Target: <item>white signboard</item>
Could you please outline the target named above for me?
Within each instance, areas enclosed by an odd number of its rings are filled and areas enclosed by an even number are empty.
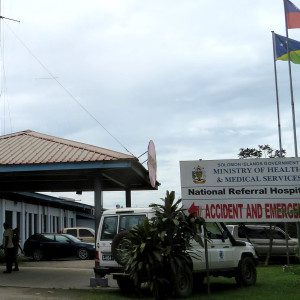
[[[267,159],[249,159],[193,161],[184,161],[180,162],[181,181],[182,199],[184,208],[190,212],[195,212],[207,221],[255,222],[293,222],[300,221],[300,215],[294,212],[300,209],[300,158],[269,158]]]

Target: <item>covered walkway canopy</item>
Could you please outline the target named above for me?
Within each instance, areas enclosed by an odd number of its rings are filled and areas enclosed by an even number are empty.
[[[4,192],[46,192],[95,191],[95,203],[96,229],[97,229],[103,207],[102,191],[126,191],[126,206],[131,207],[131,191],[144,190],[152,190],[157,189],[159,183],[152,187],[150,181],[148,172],[136,157],[107,149],[35,132],[30,130],[26,130],[21,132],[0,136],[0,191]]]

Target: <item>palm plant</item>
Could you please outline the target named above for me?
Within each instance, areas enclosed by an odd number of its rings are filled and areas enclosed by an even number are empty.
[[[155,217],[150,220],[145,219],[143,223],[131,229],[126,238],[126,249],[123,253],[124,261],[126,261],[125,268],[136,285],[138,285],[142,282],[147,282],[153,292],[155,299],[166,299],[172,295],[172,292],[176,291],[176,287],[177,275],[181,273],[180,270],[184,270],[191,265],[191,259],[187,251],[191,246],[191,238],[196,235],[196,227],[191,216],[186,216],[181,206],[181,200],[175,201],[175,191],[169,193],[167,190],[166,196],[163,200],[163,205],[154,204],[153,208],[155,212]]]

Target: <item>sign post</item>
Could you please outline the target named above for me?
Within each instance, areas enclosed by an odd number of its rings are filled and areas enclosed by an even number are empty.
[[[208,221],[219,221],[224,222],[228,221],[241,222],[296,222],[300,220],[299,210],[300,208],[300,158],[270,158],[268,159],[252,159],[242,160],[238,159],[230,160],[184,161],[180,162],[181,182],[181,186],[183,207],[188,210],[192,207],[198,211],[198,215]]]

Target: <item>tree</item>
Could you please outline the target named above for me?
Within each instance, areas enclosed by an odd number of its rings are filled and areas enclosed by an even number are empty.
[[[187,216],[182,208],[180,208],[181,200],[175,201],[175,191],[170,193],[167,191],[163,205],[154,204],[155,217],[150,220],[144,219],[143,223],[131,229],[125,238],[126,246],[123,253],[123,257],[126,262],[125,269],[137,287],[141,282],[145,282],[149,283],[155,299],[168,299],[174,294],[178,296],[185,296],[192,292],[193,281],[191,265],[191,259],[186,250],[191,248],[191,239],[196,236],[195,218],[200,222],[203,222],[199,217],[191,216]]]
[[[258,145],[258,149],[254,148],[240,148],[240,152],[238,153],[238,157],[241,158],[252,158],[250,159],[257,158],[274,158],[285,157],[286,153],[286,150],[282,149],[281,153],[280,154],[280,150],[276,150],[271,148],[268,144],[264,144],[266,145]]]

